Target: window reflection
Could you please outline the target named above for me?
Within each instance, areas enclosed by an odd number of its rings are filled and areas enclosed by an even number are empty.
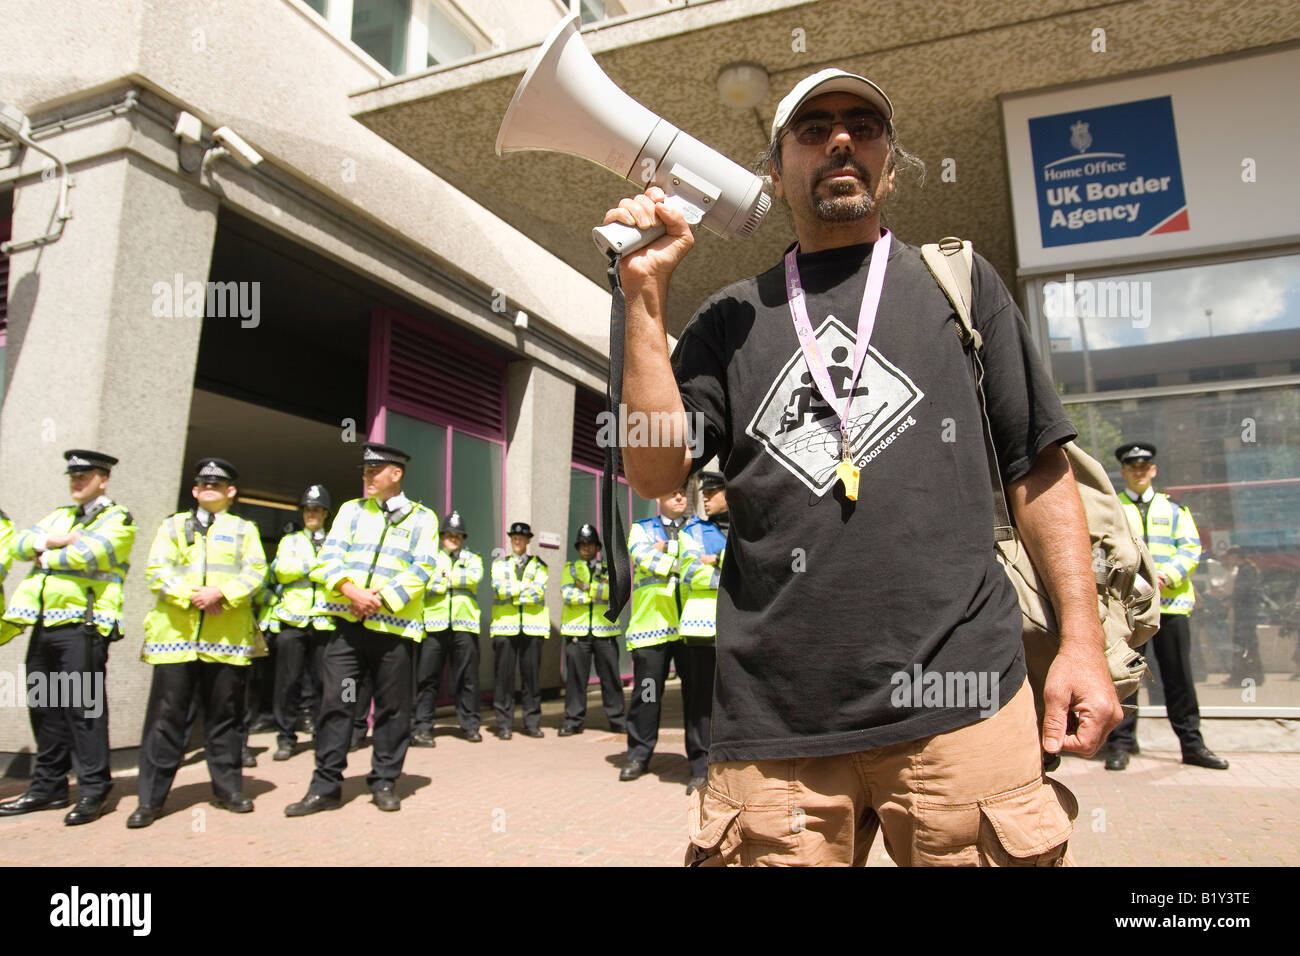
[[[1063,394],[1182,385],[1300,373],[1300,255],[1084,279],[1056,276],[1041,286],[1040,305],[1048,325],[1053,373]]]
[[[1193,577],[1197,604],[1190,618],[1193,672],[1201,706],[1300,706],[1300,681],[1290,680],[1300,669],[1300,480],[1300,388],[1287,387],[1230,390],[1183,395],[1068,404],[1067,408],[1080,433],[1078,443],[1107,467],[1117,491],[1125,487],[1113,450],[1121,444],[1145,439],[1158,446],[1156,487],[1192,511],[1204,552]],[[1244,674],[1241,657],[1247,645],[1258,648],[1248,654],[1247,666],[1259,660],[1260,677]],[[1143,703],[1163,703],[1157,683]],[[1236,589],[1244,580],[1251,593]]]

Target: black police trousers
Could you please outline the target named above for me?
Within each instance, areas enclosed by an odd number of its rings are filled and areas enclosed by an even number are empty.
[[[324,637],[329,631],[321,632],[312,627],[283,629],[275,638],[276,649],[273,714],[277,730],[277,743],[292,745],[296,742],[296,724],[302,713],[310,713],[314,719],[318,711],[320,698],[320,659],[323,651]]]
[[[658,740],[662,701],[670,663],[674,663],[681,682],[687,756],[692,776],[707,776],[708,752],[710,736],[713,669],[716,655],[713,644],[684,645],[680,640],[669,643],[632,649],[633,685],[627,720],[628,742],[627,760],[649,764]]]
[[[79,622],[46,629],[40,622],[32,628],[25,664],[29,719],[37,744],[36,760],[28,792],[34,795],[63,798],[68,794],[68,772],[75,769],[79,784],[79,797],[102,798],[110,788],[106,678],[107,643],[93,626]]]
[[[364,629],[363,624],[339,620],[337,629],[327,639],[322,661],[322,699],[315,738],[316,768],[308,792],[337,798],[341,790],[362,675],[369,675],[373,685],[374,719],[372,768],[366,779],[372,792],[384,784],[395,784],[400,775],[409,743],[413,688],[413,661],[415,645],[411,640],[391,634]]]
[[[1167,715],[1185,753],[1206,746],[1199,729],[1199,710],[1191,665],[1190,629],[1187,615],[1161,614],[1160,629],[1143,649],[1144,653],[1154,656],[1164,694]],[[1132,752],[1137,738],[1137,713],[1127,715],[1108,737],[1106,747]],[[1139,696],[1136,692],[1123,703],[1137,706]]]
[[[564,726],[576,730],[583,728],[586,716],[588,687],[593,661],[600,681],[603,708],[612,731],[622,734],[626,729],[625,706],[618,666],[618,637],[563,637],[566,694]]]
[[[418,650],[417,685],[414,725],[415,730],[431,730],[435,722],[436,703],[438,698],[444,661],[449,661],[450,689],[454,696],[458,722],[461,729],[467,732],[479,729],[480,723],[478,674],[480,661],[478,632],[468,632],[446,629],[427,633]]]
[[[153,665],[154,669],[140,747],[138,789],[141,806],[162,807],[185,751],[187,716],[191,708],[191,699],[197,696],[203,715],[205,753],[215,796],[223,800],[242,789],[241,755],[244,737],[242,711],[244,704],[249,666],[195,660],[189,662]]]
[[[528,730],[540,730],[541,709],[539,684],[540,680],[540,657],[543,638],[518,634],[507,636],[494,636],[492,640],[495,678],[494,707],[498,732],[513,728],[515,708],[515,673],[517,665],[520,678],[524,728]]]

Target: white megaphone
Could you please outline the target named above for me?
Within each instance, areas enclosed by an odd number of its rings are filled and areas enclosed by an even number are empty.
[[[681,211],[690,225],[701,223],[723,237],[747,237],[757,229],[772,204],[758,177],[677,128],[629,97],[606,76],[582,42],[578,30],[579,16],[575,12],[551,31],[517,88],[500,127],[495,147],[497,155],[524,150],[550,150],[581,156],[644,186],[659,185],[668,196],[666,203]],[[625,254],[651,242],[666,232],[660,223],[644,232],[618,222],[593,229],[593,239],[605,254]]]

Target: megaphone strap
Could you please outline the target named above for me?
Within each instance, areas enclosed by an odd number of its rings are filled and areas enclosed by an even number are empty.
[[[617,499],[620,449],[617,441],[610,441],[604,449],[604,469],[602,477],[601,530],[609,572],[609,604],[604,614],[608,621],[615,623],[630,597],[631,585],[630,563],[627,547],[627,536]],[[620,414],[624,353],[626,302],[619,278],[619,256],[611,254],[607,275],[611,290],[611,309],[607,409],[617,422]]]

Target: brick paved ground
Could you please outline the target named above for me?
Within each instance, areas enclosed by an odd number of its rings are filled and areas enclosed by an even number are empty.
[[[272,763],[273,733],[254,736],[260,766],[245,772],[245,789],[256,801],[256,812],[240,816],[209,807],[210,788],[205,765],[197,754],[180,770],[163,817],[148,830],[127,831],[124,822],[136,805],[133,775],[118,774],[113,809],[94,825],[65,828],[57,811],[0,820],[0,864],[99,865],[383,865],[508,865],[675,866],[681,862],[686,836],[685,762],[678,692],[674,681],[665,704],[666,724],[650,774],[631,784],[616,780],[625,740],[606,731],[597,696],[590,703],[591,724],[585,734],[560,740],[561,701],[546,702],[542,741],[516,735],[507,743],[486,734],[483,744],[468,744],[457,732],[440,727],[437,749],[411,749],[399,791],[405,802],[400,813],[384,814],[370,804],[363,777],[369,766],[370,746],[350,756],[342,810],[299,819],[284,818],[282,808],[304,795],[314,766],[311,751],[302,747],[289,762]],[[1123,773],[1107,773],[1100,762],[1067,757],[1057,775],[1079,796],[1080,812],[1072,851],[1080,865],[1300,865],[1300,753],[1229,753],[1232,769],[1221,773],[1182,766],[1176,752],[1147,751]],[[22,792],[22,780],[0,781],[0,799]],[[891,865],[878,839],[870,864]]]

